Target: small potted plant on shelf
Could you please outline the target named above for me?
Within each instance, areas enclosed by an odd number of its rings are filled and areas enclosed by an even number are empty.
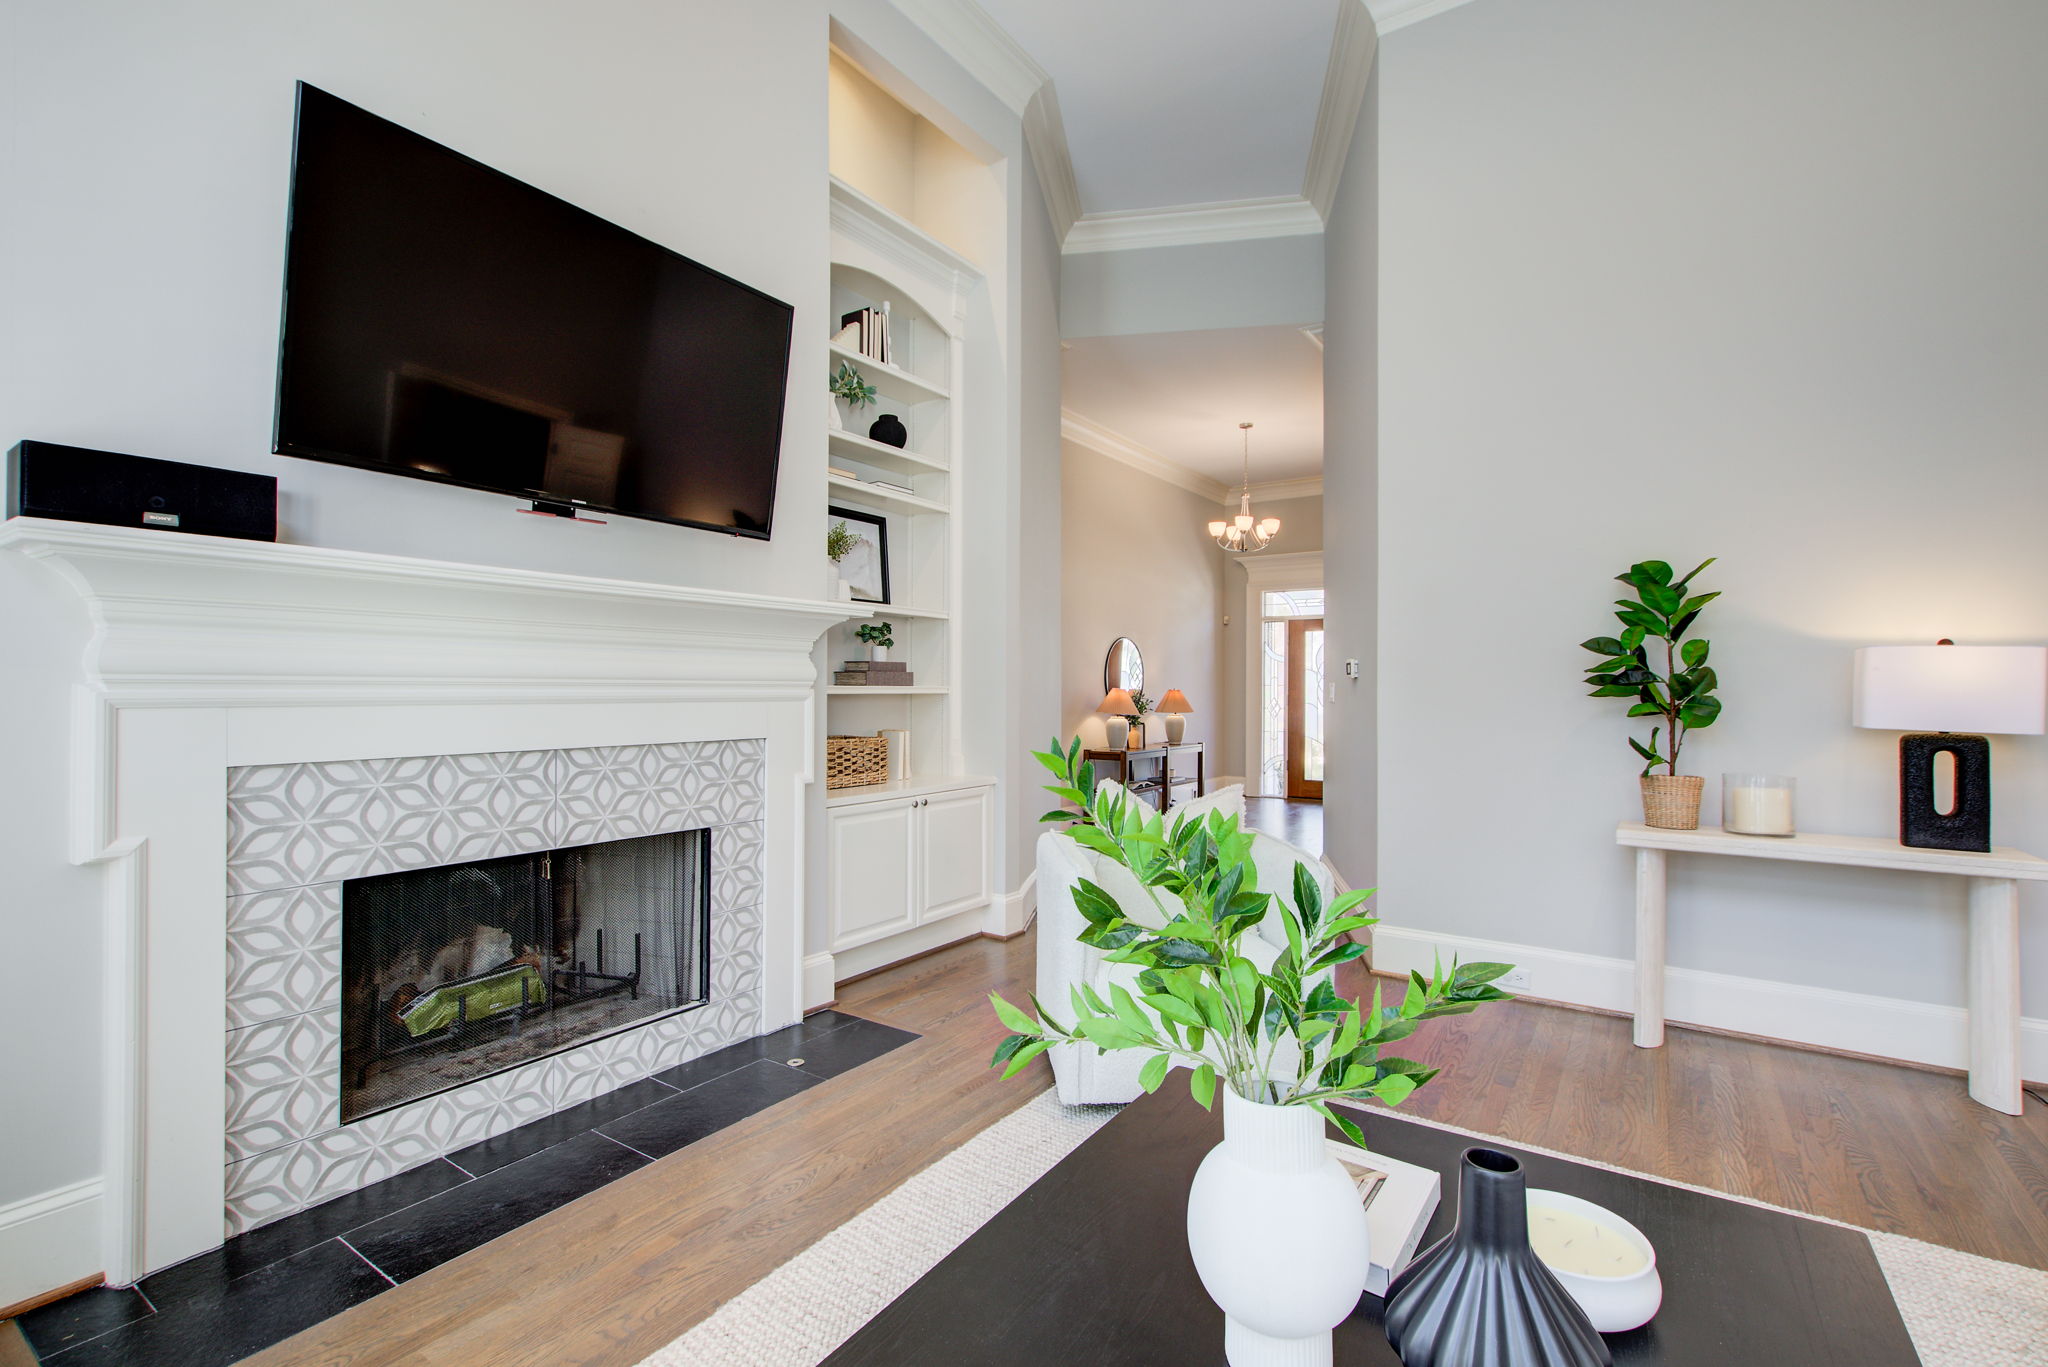
[[[1133,689],[1131,695],[1134,711],[1127,719],[1130,724],[1129,747],[1133,749],[1143,748],[1146,743],[1146,726],[1145,719],[1153,709],[1152,700],[1140,689]]]
[[[877,622],[860,625],[856,631],[857,637],[869,647],[871,661],[886,661],[888,649],[893,646],[893,624],[888,622]]]
[[[839,565],[858,542],[858,538],[850,529],[844,520],[839,520],[828,530],[826,545],[827,557],[833,565],[837,596],[842,599],[851,598],[852,587],[839,572]]]
[[[1692,594],[1690,581],[1714,562],[1712,557],[1684,576],[1675,578],[1670,564],[1660,561],[1639,562],[1616,578],[1635,590],[1637,597],[1616,600],[1616,616],[1623,628],[1619,636],[1590,638],[1581,645],[1602,658],[1586,671],[1592,697],[1631,699],[1628,717],[1659,717],[1646,744],[1632,736],[1627,741],[1644,765],[1640,781],[1646,825],[1674,829],[1696,829],[1704,778],[1677,773],[1678,759],[1688,732],[1712,725],[1721,712],[1717,675],[1709,663],[1709,641],[1687,637],[1699,614],[1719,593]],[[1660,752],[1660,736],[1670,753]],[[1659,764],[1666,768],[1663,774],[1652,773]]]
[[[1185,1067],[1192,1096],[1207,1109],[1223,1101],[1223,1141],[1195,1173],[1188,1206],[1189,1245],[1205,1287],[1231,1318],[1228,1355],[1232,1365],[1313,1359],[1296,1340],[1320,1338],[1327,1363],[1328,1331],[1352,1311],[1366,1283],[1368,1255],[1365,1215],[1354,1186],[1323,1144],[1325,1119],[1362,1146],[1359,1113],[1333,1108],[1332,1102],[1399,1104],[1439,1070],[1393,1054],[1392,1047],[1428,1021],[1510,998],[1493,984],[1511,965],[1475,962],[1411,975],[1399,1005],[1386,1005],[1376,984],[1370,1006],[1337,992],[1334,970],[1366,953],[1350,935],[1377,922],[1361,909],[1370,889],[1325,898],[1323,881],[1303,863],[1294,865],[1289,896],[1258,888],[1252,833],[1221,811],[1169,820],[1110,785],[1099,785],[1078,739],[1064,750],[1058,740],[1036,757],[1055,777],[1046,790],[1072,806],[1046,814],[1102,866],[1120,865],[1132,905],[1082,876],[1069,893],[1084,928],[1076,938],[1137,975],[1075,984],[1062,1019],[1032,995],[1029,1012],[992,993],[991,1004],[1008,1033],[990,1063],[1011,1078],[1048,1049],[1134,1050],[1149,1054],[1138,1077],[1144,1092],[1159,1090],[1174,1065]],[[1246,951],[1263,939],[1272,963],[1262,972]],[[1285,940],[1263,933],[1260,922],[1278,922]],[[1285,1230],[1284,1257],[1272,1238]]]
[[[838,401],[844,399],[851,410],[855,411],[874,402],[876,397],[876,390],[850,362],[842,362],[830,383],[830,391],[833,401],[831,415],[835,429],[843,429],[844,425],[838,406]]]

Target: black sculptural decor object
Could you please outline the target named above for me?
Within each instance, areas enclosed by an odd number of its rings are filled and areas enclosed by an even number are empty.
[[[907,445],[908,435],[907,429],[896,415],[886,413],[879,416],[871,426],[868,435],[872,440],[902,449]]]
[[[1529,1240],[1525,1174],[1517,1158],[1495,1149],[1466,1148],[1461,1161],[1458,1223],[1453,1232],[1417,1257],[1389,1286],[1383,1327],[1405,1367],[1611,1367],[1612,1355],[1582,1309],[1539,1259]]]

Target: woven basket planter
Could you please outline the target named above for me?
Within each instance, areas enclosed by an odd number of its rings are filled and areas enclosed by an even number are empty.
[[[1640,777],[1645,824],[1653,827],[1683,830],[1697,829],[1704,782],[1703,776],[1656,775]]]
[[[830,790],[882,783],[888,779],[888,742],[885,736],[828,736],[826,742],[826,788]]]

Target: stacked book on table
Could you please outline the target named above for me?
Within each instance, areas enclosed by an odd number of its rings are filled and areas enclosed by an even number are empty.
[[[841,686],[913,686],[914,678],[906,663],[897,661],[863,661],[845,661],[843,668],[834,673],[833,684]]]

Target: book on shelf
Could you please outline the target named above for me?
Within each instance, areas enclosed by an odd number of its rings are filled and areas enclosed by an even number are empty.
[[[854,660],[843,662],[842,669],[847,672],[854,672],[883,674],[908,672],[907,662],[888,660]]]
[[[866,672],[841,670],[834,673],[833,680],[834,686],[873,687],[903,687],[914,686],[914,676],[907,672],[900,674],[881,674]]]
[[[893,352],[890,335],[889,304],[886,300],[880,309],[865,307],[842,315],[840,332],[834,338],[835,343],[848,347],[879,363],[891,365]]]
[[[910,486],[899,482],[877,479],[863,481],[873,487],[906,495],[915,496],[914,491]]]
[[[1383,1297],[1392,1279],[1415,1256],[1423,1234],[1441,1199],[1441,1176],[1434,1170],[1405,1163],[1334,1140],[1325,1140],[1329,1151],[1353,1180],[1366,1210],[1369,1232],[1369,1269],[1366,1291]]]
[[[834,476],[858,481],[860,477],[854,472],[844,468],[828,465],[828,474]]]

